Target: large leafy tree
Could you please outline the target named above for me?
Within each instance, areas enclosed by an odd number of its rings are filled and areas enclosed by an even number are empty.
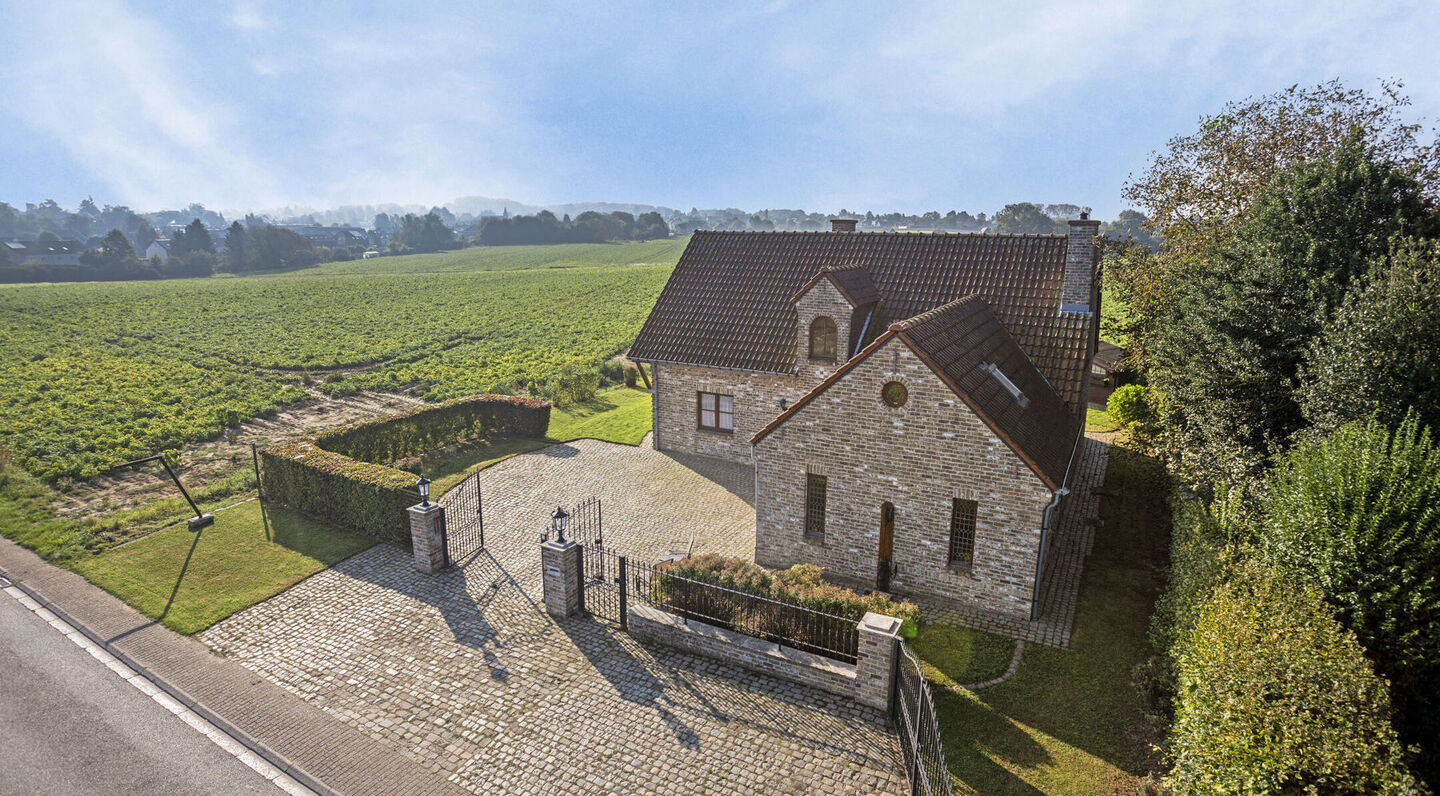
[[[1279,173],[1253,204],[1244,223],[1229,237],[1215,241],[1202,257],[1188,267],[1176,301],[1168,303],[1156,325],[1151,353],[1151,382],[1169,398],[1168,447],[1178,463],[1203,480],[1237,483],[1256,473],[1269,453],[1283,448],[1304,422],[1295,389],[1303,357],[1349,289],[1387,251],[1393,235],[1431,236],[1440,231],[1435,209],[1418,180],[1365,145],[1357,134],[1330,157]]]
[[[1260,555],[1287,577],[1321,592],[1342,623],[1354,632],[1381,674],[1389,678],[1403,738],[1422,744],[1422,761],[1417,770],[1432,783],[1440,781],[1440,617],[1440,450],[1412,414],[1393,431],[1380,421],[1346,424],[1327,439],[1304,442],[1283,459],[1267,479],[1267,491],[1262,500],[1262,525],[1257,535]]]
[[[431,252],[450,247],[454,240],[454,233],[434,210],[423,216],[408,214],[402,219],[399,232],[396,236],[397,242],[407,250],[419,252]]]
[[[215,249],[213,241],[208,231],[198,217],[183,229],[177,232],[172,241],[170,255],[177,258],[195,252],[206,252],[214,255]]]
[[[1409,408],[1415,410],[1421,423],[1440,432],[1440,242],[1409,239],[1398,243],[1387,262],[1378,265],[1371,282],[1349,297],[1308,353],[1302,371],[1299,401],[1306,420],[1322,431],[1329,431],[1345,423],[1373,416],[1391,426],[1398,425]]]
[[[992,232],[999,234],[1050,233],[1065,232],[1066,224],[1045,214],[1040,205],[1029,203],[1016,203],[1007,205],[994,215]]]

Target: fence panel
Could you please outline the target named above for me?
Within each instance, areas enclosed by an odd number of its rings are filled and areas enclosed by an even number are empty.
[[[919,660],[902,640],[899,644],[895,689],[892,701],[892,716],[899,739],[913,796],[953,796],[952,786],[941,740],[931,690],[923,675]]]

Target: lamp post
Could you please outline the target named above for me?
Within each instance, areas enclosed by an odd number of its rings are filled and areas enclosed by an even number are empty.
[[[415,484],[422,498],[422,507],[428,507],[430,504],[428,499],[429,495],[429,488],[431,480],[422,476],[417,480]]]
[[[558,543],[565,543],[564,533],[568,523],[569,515],[563,508],[563,506],[557,506],[556,510],[552,515],[552,528],[556,531]]]

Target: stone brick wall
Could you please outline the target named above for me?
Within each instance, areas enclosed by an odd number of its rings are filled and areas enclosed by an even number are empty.
[[[1080,219],[1069,221],[1065,274],[1061,295],[1061,304],[1090,306],[1092,299],[1096,270],[1096,249],[1094,238],[1098,233],[1100,224],[1098,220]]]
[[[891,590],[981,607],[1028,620],[1044,509],[1051,496],[1039,478],[905,345],[895,338],[759,442],[757,448],[756,563],[775,568],[810,562],[824,567],[832,579],[869,588],[876,584],[881,505],[888,501],[895,505]],[[973,565],[966,567],[948,565],[950,502],[955,496],[979,501]],[[826,530],[823,541],[804,538],[805,483],[808,470],[827,476]],[[904,382],[910,394],[904,407],[890,407],[880,399],[882,385],[893,380]]]
[[[627,620],[630,634],[640,640],[677,648],[696,655],[726,662],[757,672],[846,697],[854,697],[856,692],[856,666],[694,621],[687,623],[677,616],[649,606],[636,606],[629,609]]]
[[[654,408],[654,443],[657,449],[713,456],[744,464],[751,464],[750,437],[782,412],[780,401],[795,402],[817,383],[797,376],[787,376],[662,363],[654,363],[653,370],[655,395]],[[732,395],[734,399],[734,431],[730,433],[698,428],[696,413],[698,391]]]
[[[853,308],[831,281],[827,278],[819,281],[796,302],[797,319],[796,360],[800,369],[799,378],[812,387],[825,379],[849,358],[848,348],[850,337]],[[812,321],[821,316],[826,316],[836,323],[837,331],[837,356],[835,361],[811,360],[809,356],[809,331]]]

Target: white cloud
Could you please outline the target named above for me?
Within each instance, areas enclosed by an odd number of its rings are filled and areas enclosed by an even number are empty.
[[[242,2],[237,4],[229,20],[232,27],[244,32],[254,32],[268,29],[271,25],[269,18],[263,14],[252,2]]]

